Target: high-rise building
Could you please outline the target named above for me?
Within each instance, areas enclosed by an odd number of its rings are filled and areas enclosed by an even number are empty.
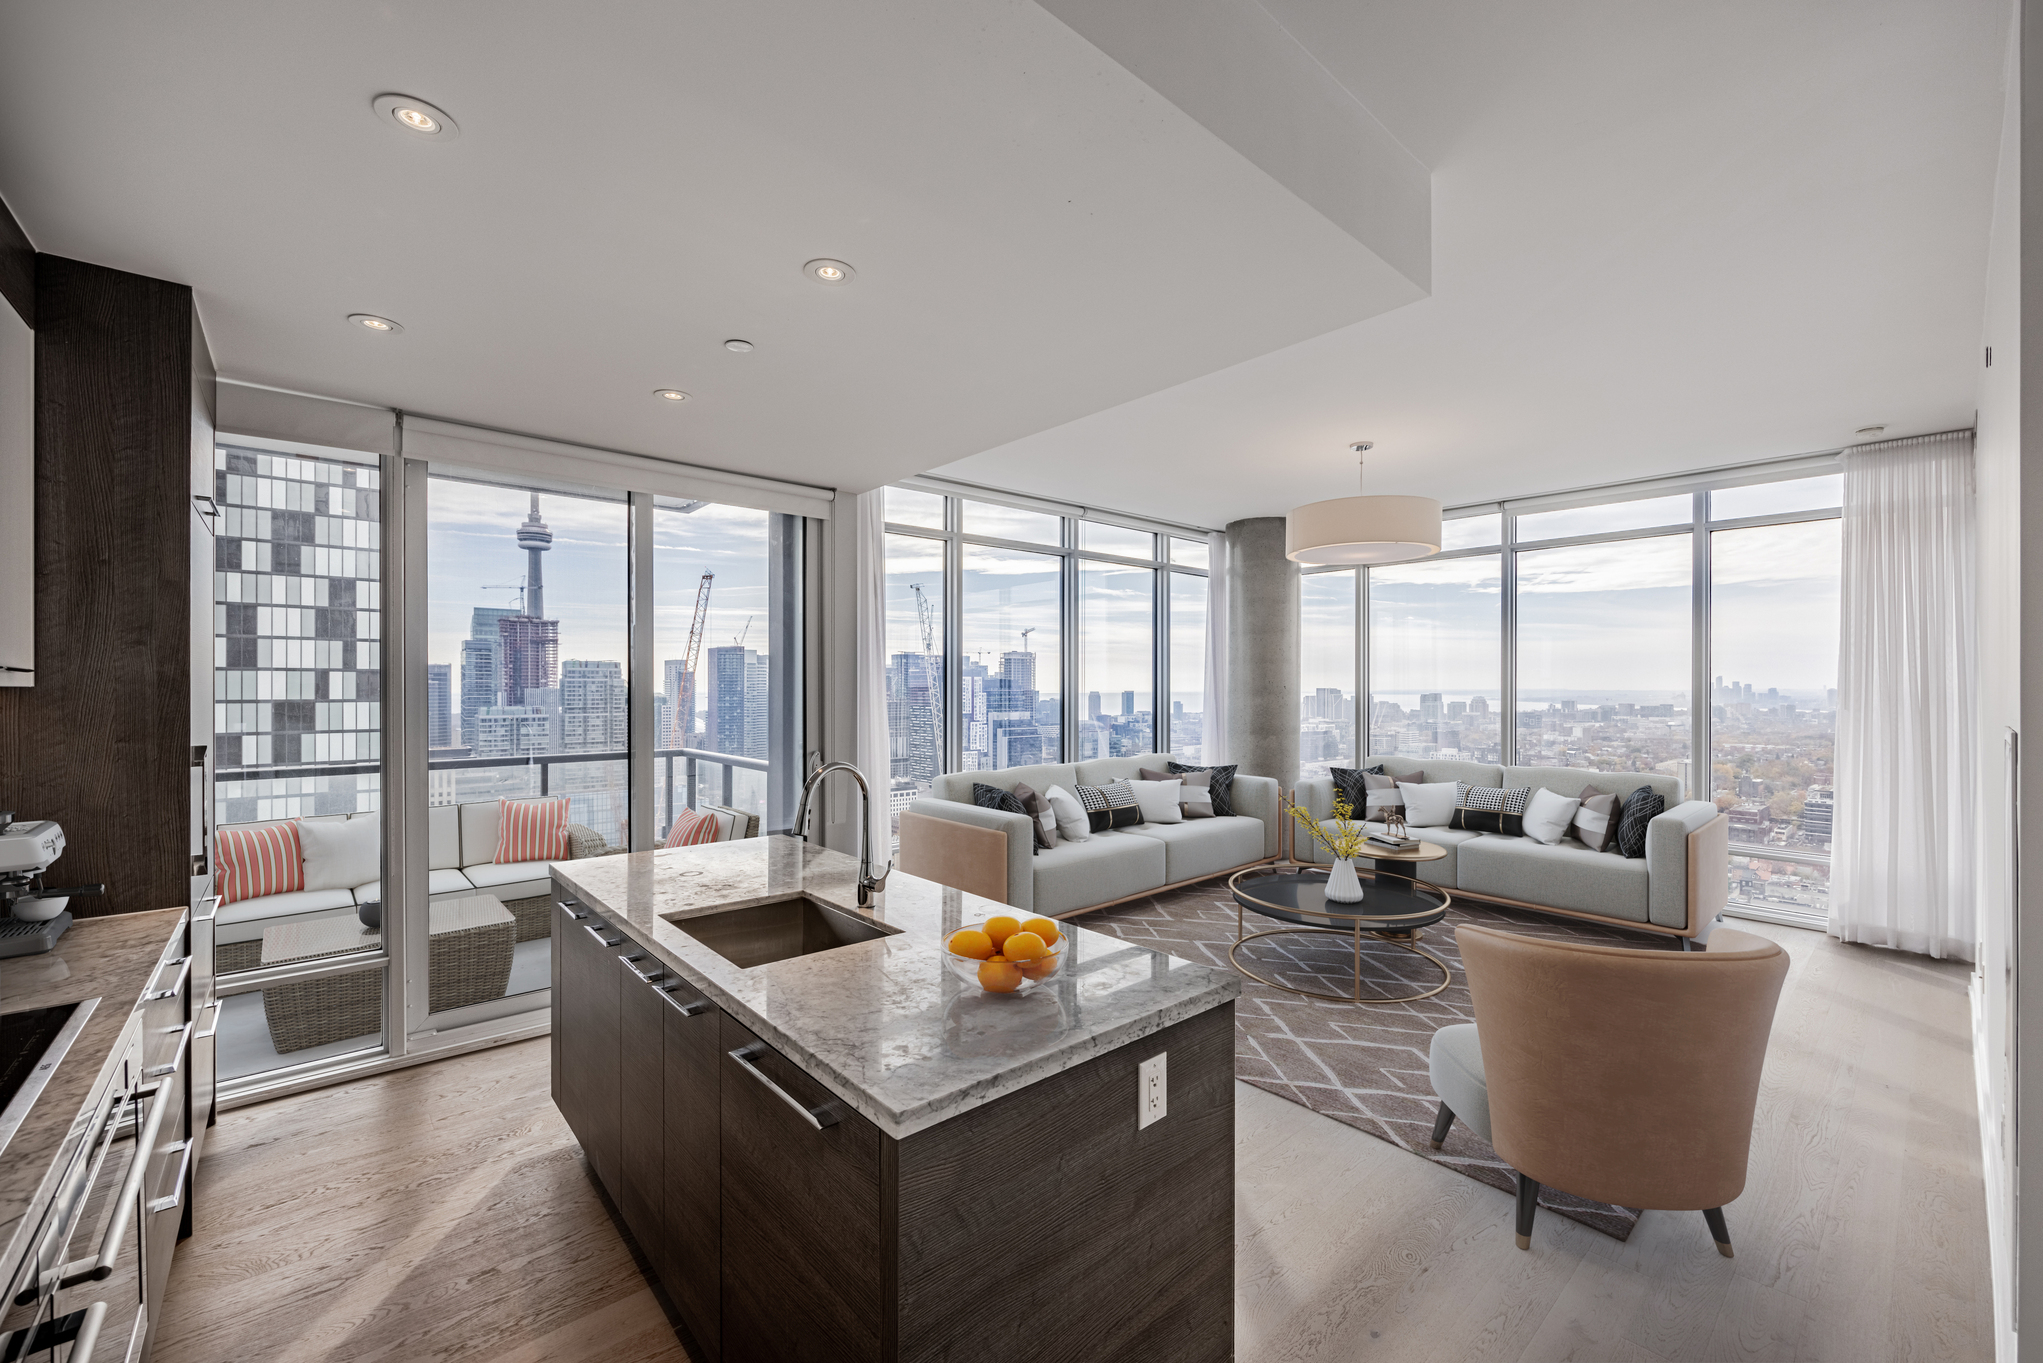
[[[629,747],[629,690],[619,662],[604,660],[568,660],[562,664],[560,698],[562,723],[561,750],[575,752],[623,751]]]
[[[1036,690],[1036,657],[1033,652],[1016,651],[1002,654],[1001,677],[1020,689]]]
[[[491,620],[492,638],[473,637],[462,641],[460,670],[460,731],[458,742],[473,747],[478,733],[478,719],[482,711],[501,705],[503,647],[500,639],[494,636],[495,620]]]
[[[1102,717],[1102,703],[1101,692],[1091,690],[1088,694],[1087,705],[1087,719],[1096,721]]]
[[[762,758],[766,757],[768,688],[768,660],[756,651],[736,645],[707,649],[706,747],[715,751]]]
[[[1442,693],[1422,693],[1419,698],[1419,716],[1422,725],[1436,725],[1443,719]]]
[[[693,671],[687,667],[685,659],[669,659],[664,662],[664,692],[669,708],[669,721],[659,729],[657,740],[661,747],[676,748],[692,745],[694,720],[695,680]]]
[[[502,757],[523,756],[549,752],[554,746],[554,717],[539,707],[514,706],[486,708],[477,718],[474,739],[469,745],[474,757]]]
[[[502,645],[503,692],[505,703],[514,706],[527,704],[529,691],[556,686],[558,680],[559,621],[529,616],[508,616],[497,622]]]
[[[446,748],[452,746],[451,664],[427,664],[427,735],[429,748]]]
[[[929,782],[942,771],[941,731],[942,687],[942,659],[938,655],[905,652],[894,654],[888,676],[889,728],[894,740],[890,775],[918,782]],[[963,721],[969,734],[974,720],[970,712],[972,695],[979,697],[979,725],[983,729],[983,684],[970,689]]]
[[[1131,690],[1123,690],[1120,714],[1125,717],[1134,715],[1136,711],[1135,700],[1135,692]]]

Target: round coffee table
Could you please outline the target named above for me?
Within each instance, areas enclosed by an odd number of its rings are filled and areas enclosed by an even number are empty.
[[[1422,840],[1416,848],[1401,852],[1366,847],[1361,855],[1372,862],[1377,875],[1410,881],[1417,879],[1417,864],[1441,859],[1446,856],[1445,847]]]
[[[1237,940],[1229,950],[1230,964],[1248,979],[1303,996],[1333,1002],[1377,1005],[1412,1002],[1435,996],[1451,984],[1451,970],[1445,961],[1417,945],[1423,928],[1442,921],[1452,900],[1447,891],[1428,882],[1358,870],[1366,897],[1355,904],[1330,901],[1324,895],[1328,872],[1324,867],[1277,871],[1266,867],[1244,870],[1231,878],[1228,885],[1237,905]],[[1237,954],[1241,946],[1255,939],[1288,934],[1328,935],[1350,939],[1353,951],[1353,987],[1347,996],[1287,986],[1244,967]],[[1363,998],[1361,988],[1361,938],[1365,933],[1431,962],[1441,970],[1442,981],[1423,992],[1387,998]],[[1244,932],[1244,909],[1289,925],[1250,934]]]

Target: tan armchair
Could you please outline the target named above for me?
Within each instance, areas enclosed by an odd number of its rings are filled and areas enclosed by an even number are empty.
[[[1478,1021],[1441,1030],[1433,1040],[1432,1072],[1442,1103],[1432,1138],[1437,1149],[1458,1114],[1518,1172],[1517,1245],[1527,1250],[1541,1185],[1615,1205],[1660,1210],[1702,1210],[1721,1254],[1733,1254],[1722,1208],[1744,1189],[1757,1093],[1776,1003],[1788,969],[1788,955],[1773,941],[1726,929],[1716,932],[1706,953],[1642,950],[1538,940],[1471,925],[1455,930]]]

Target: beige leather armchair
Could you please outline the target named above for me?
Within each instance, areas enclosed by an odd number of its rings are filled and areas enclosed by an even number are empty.
[[[1432,1138],[1436,1149],[1460,1114],[1518,1173],[1518,1247],[1528,1249],[1541,1184],[1611,1204],[1644,1209],[1702,1210],[1721,1254],[1733,1254],[1722,1208],[1744,1190],[1758,1085],[1778,996],[1788,969],[1788,955],[1773,941],[1725,929],[1714,934],[1706,953],[1641,950],[1537,940],[1472,925],[1455,930],[1478,1020],[1436,1033],[1431,1067],[1442,1104]]]

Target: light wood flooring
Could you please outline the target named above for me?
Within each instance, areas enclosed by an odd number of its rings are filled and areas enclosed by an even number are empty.
[[[1237,1084],[1237,1341],[1241,1360],[1955,1360],[1992,1358],[1990,1291],[1964,968],[1837,943],[1818,934],[1741,923],[1787,944],[1793,957],[1760,1098],[1749,1188],[1726,1210],[1738,1258],[1717,1256],[1699,1214],[1649,1213],[1624,1245],[1559,1216],[1541,1214],[1530,1253],[1514,1248],[1511,1198],[1262,1091]],[[241,1110],[221,1119],[200,1174],[195,1236],[178,1251],[159,1339],[158,1363],[217,1363],[221,1360],[680,1360],[684,1357],[547,1096],[547,1045],[535,1040]]]

